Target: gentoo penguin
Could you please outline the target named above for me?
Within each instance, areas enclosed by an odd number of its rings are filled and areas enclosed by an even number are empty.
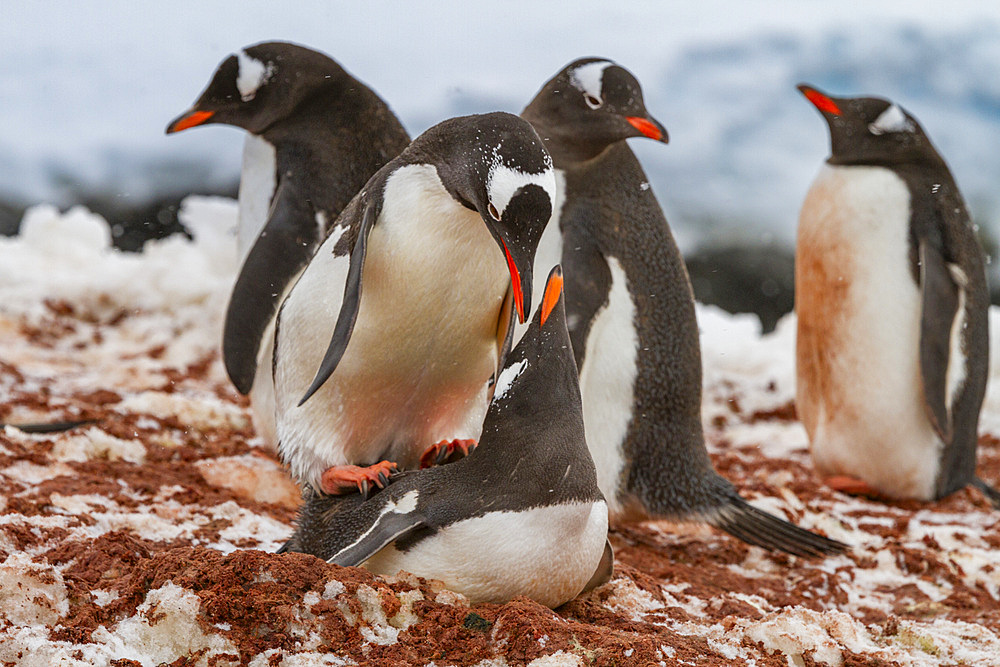
[[[580,377],[587,440],[597,468],[600,487],[608,503],[612,520],[665,519],[706,522],[752,544],[800,555],[815,555],[838,551],[843,545],[792,525],[746,503],[730,483],[715,472],[706,450],[701,421],[701,367],[699,337],[690,282],[675,240],[638,161],[624,140],[642,135],[665,143],[668,136],[662,125],[648,115],[639,83],[630,72],[605,59],[588,58],[573,62],[547,82],[521,115],[535,127],[553,158],[557,176],[557,201],[553,219],[540,243],[537,261],[563,263],[569,329]]]
[[[270,363],[273,340],[272,325],[280,300],[326,235],[327,228],[372,175],[407,146],[410,139],[398,120],[379,96],[326,55],[298,45],[281,42],[267,42],[248,47],[225,59],[194,106],[168,125],[167,134],[215,122],[233,125],[247,130],[239,194],[238,246],[242,264],[227,310],[222,347],[225,366],[234,385],[243,394],[250,393],[257,432],[269,443],[275,444],[273,392]]]
[[[300,483],[329,493],[381,483],[395,464],[404,469],[416,467],[426,449],[477,437],[488,405],[491,379],[509,344],[513,312],[522,322],[531,304],[531,271],[537,242],[551,214],[555,185],[551,160],[531,126],[512,114],[493,113],[451,119],[432,127],[372,177],[345,210],[282,304],[276,324],[274,366],[278,451]]]
[[[488,602],[503,603],[521,594],[553,608],[610,579],[613,556],[607,537],[607,507],[598,488],[595,470],[585,441],[577,370],[570,347],[561,295],[562,278],[557,266],[549,276],[542,303],[498,378],[478,446],[469,456],[449,465],[402,473],[365,502],[360,494],[337,498],[312,494],[301,509],[295,534],[281,550],[311,553],[339,565],[359,565],[388,576],[402,570],[442,581],[451,589],[467,595],[472,603]]]
[[[836,489],[875,493],[892,498],[937,499],[973,483],[997,503],[1000,495],[975,476],[977,427],[988,376],[988,294],[982,250],[956,184],[946,164],[916,120],[894,102],[877,98],[834,98],[808,85],[798,88],[821,113],[830,128],[831,154],[808,192],[800,214],[796,252],[797,370],[797,409],[809,435],[815,467]]]

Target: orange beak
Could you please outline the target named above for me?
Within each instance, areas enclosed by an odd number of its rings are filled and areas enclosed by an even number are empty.
[[[168,127],[166,131],[167,134],[178,132],[203,124],[214,115],[215,111],[191,111],[172,122]]]
[[[544,326],[546,320],[558,302],[562,289],[564,280],[561,272],[556,272],[550,278],[546,287],[542,303],[542,307],[540,317],[540,326]]]
[[[638,131],[645,136],[658,141],[664,139],[664,133],[658,125],[648,119],[639,117],[626,117],[626,120]]]
[[[504,241],[501,239],[506,260],[511,278],[515,305],[520,323],[524,323],[525,319],[524,311],[523,294],[519,272]]]
[[[818,91],[808,87],[802,86],[800,89],[804,95],[818,110],[838,116],[842,114],[841,110],[831,98]]]

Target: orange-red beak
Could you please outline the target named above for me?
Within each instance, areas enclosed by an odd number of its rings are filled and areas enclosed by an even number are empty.
[[[637,130],[643,135],[655,140],[666,142],[667,138],[666,133],[659,124],[646,118],[638,117],[626,117],[626,120]]]
[[[546,286],[541,308],[540,319],[540,326],[544,326],[547,319],[558,302],[562,291],[564,280],[561,272],[557,269],[550,277]]]
[[[832,98],[810,87],[803,85],[797,87],[809,101],[819,110],[823,112],[838,116],[843,114]]]
[[[518,316],[518,322],[525,323],[524,302],[523,293],[520,274],[514,261],[505,243],[501,238],[501,241],[511,278],[514,301]]]
[[[179,117],[169,124],[166,130],[167,134],[173,133],[185,130],[202,124],[208,120],[214,115],[215,111],[191,111]]]

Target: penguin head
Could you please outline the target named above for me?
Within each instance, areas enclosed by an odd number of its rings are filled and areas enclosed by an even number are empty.
[[[508,356],[504,370],[498,375],[491,405],[484,424],[484,431],[501,429],[514,418],[536,424],[558,425],[570,421],[574,429],[579,421],[579,436],[583,435],[582,412],[578,374],[566,323],[561,266],[556,265],[551,271],[547,280],[541,306],[535,313],[524,335]]]
[[[171,122],[165,132],[169,134],[204,124],[219,123],[237,126],[256,134],[262,133],[270,126],[286,117],[319,89],[342,84],[349,76],[336,62],[319,52],[287,42],[267,42],[248,47],[228,57],[219,65],[207,87],[192,107]]]
[[[613,144],[628,138],[644,136],[666,143],[669,137],[663,125],[650,116],[645,107],[641,85],[630,72],[609,60],[597,58],[582,58],[571,63],[544,85],[522,114],[549,141],[548,145],[557,159],[585,160],[596,156]]]
[[[844,98],[835,98],[811,86],[800,84],[797,89],[819,110],[829,126],[831,139],[831,155],[829,162],[833,164],[887,164],[926,161],[940,162],[941,158],[916,119],[898,105],[886,99],[870,97]]]
[[[515,307],[521,323],[531,310],[532,268],[537,245],[553,211],[556,188],[551,158],[531,125],[519,117],[502,112],[449,119],[428,130],[409,149],[414,158],[434,164],[444,186],[459,203],[479,214],[502,251],[510,273]]]

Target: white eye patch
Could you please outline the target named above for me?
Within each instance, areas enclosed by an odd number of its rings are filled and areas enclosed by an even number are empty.
[[[548,195],[551,203],[555,201],[556,188],[554,171],[549,164],[542,172],[533,174],[520,171],[506,166],[501,161],[496,161],[490,169],[486,185],[489,202],[495,207],[500,217],[514,195],[520,188],[530,184],[539,185]]]
[[[524,371],[527,366],[527,360],[523,359],[502,370],[499,375],[496,382],[493,401],[501,400],[504,397],[517,377]]]
[[[892,104],[877,117],[875,121],[869,124],[868,128],[871,133],[877,135],[900,132],[913,132],[915,128],[911,120],[909,119],[898,105]]]
[[[603,76],[606,69],[615,63],[608,61],[596,61],[579,66],[570,72],[570,83],[584,94],[603,101],[602,88]]]
[[[235,83],[241,95],[241,99],[245,102],[252,100],[261,86],[267,81],[273,71],[272,67],[254,58],[244,51],[240,51],[236,54],[238,62],[238,75]]]

